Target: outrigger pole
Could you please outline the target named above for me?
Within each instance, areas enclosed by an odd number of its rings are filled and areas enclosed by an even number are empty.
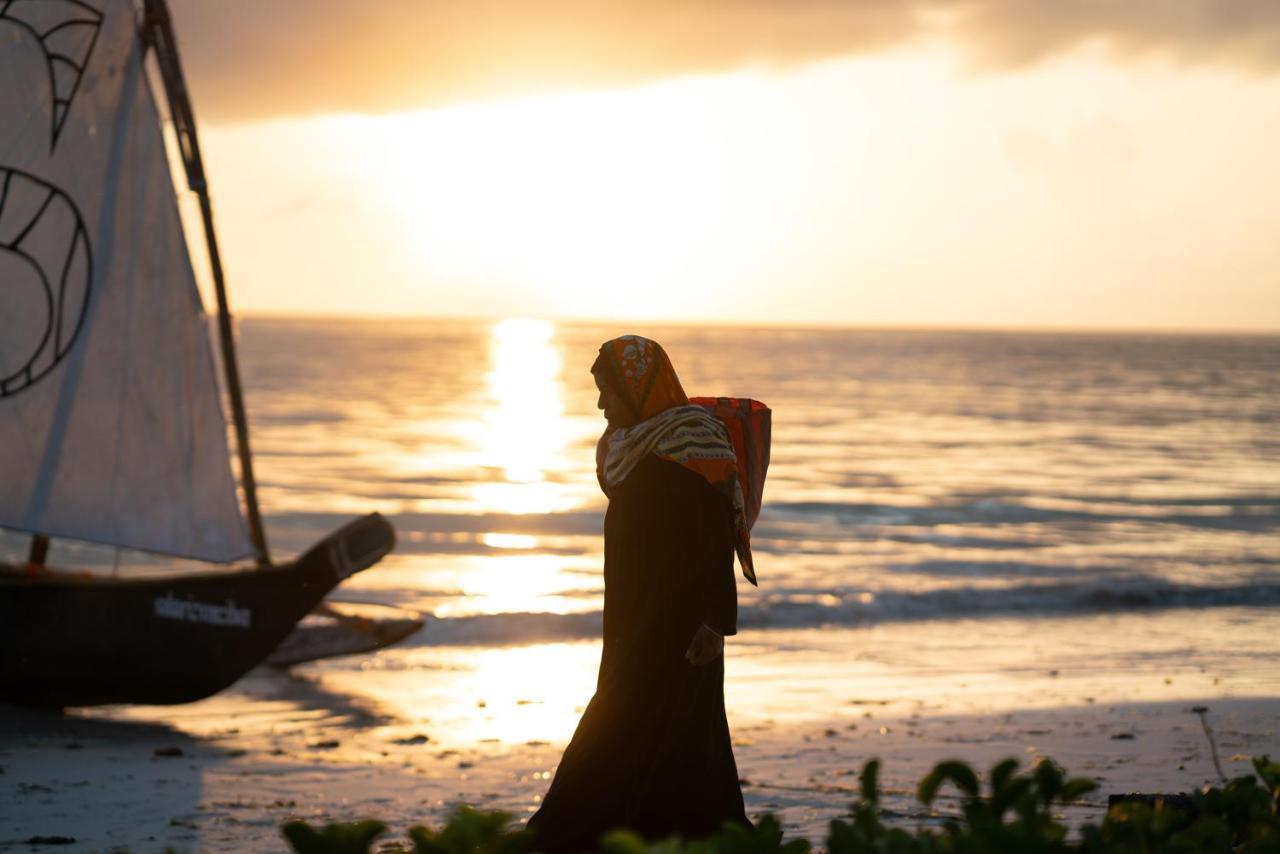
[[[222,264],[214,227],[212,208],[196,131],[194,116],[180,62],[170,14],[165,0],[144,0],[143,38],[155,51],[190,190],[199,198],[205,237],[218,304],[218,323],[222,356],[237,442],[237,448],[250,532],[259,566],[268,566],[271,562],[259,508],[241,383],[234,345],[232,324]]]

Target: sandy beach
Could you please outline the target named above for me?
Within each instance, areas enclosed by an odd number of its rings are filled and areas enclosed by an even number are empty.
[[[0,850],[29,850],[32,837],[74,838],[62,851],[198,851],[285,850],[278,825],[293,816],[317,822],[379,816],[399,839],[412,824],[437,822],[458,802],[527,816],[545,791],[581,704],[589,697],[597,644],[584,642],[497,648],[432,646],[385,651],[355,670],[324,662],[287,672],[259,669],[227,692],[202,702],[173,708],[121,707],[53,714],[5,707],[0,714]],[[790,833],[823,839],[828,821],[848,809],[862,762],[879,756],[889,815],[907,825],[931,820],[912,796],[915,782],[940,759],[961,758],[983,769],[1010,755],[1032,763],[1046,756],[1101,783],[1101,789],[1067,817],[1076,822],[1099,818],[1109,793],[1190,791],[1216,779],[1207,739],[1192,707],[1205,704],[1226,774],[1246,773],[1248,755],[1280,754],[1280,703],[1271,686],[1280,674],[1236,671],[1227,660],[1216,668],[1168,666],[1119,676],[1104,661],[1071,663],[1068,644],[1050,644],[1033,655],[1042,667],[1001,669],[989,663],[1008,659],[1013,638],[994,621],[986,626],[977,663],[906,667],[873,654],[882,646],[906,657],[910,634],[922,639],[914,651],[929,656],[929,644],[954,645],[955,626],[932,624],[812,633],[760,632],[732,644],[727,662],[729,711],[749,815],[776,812]],[[1042,632],[1093,634],[1106,630],[1101,618],[1047,621]],[[1174,613],[1111,618],[1142,622],[1151,634],[1181,617]],[[559,662],[556,680],[536,679],[538,655]],[[524,682],[510,674],[529,670]]]

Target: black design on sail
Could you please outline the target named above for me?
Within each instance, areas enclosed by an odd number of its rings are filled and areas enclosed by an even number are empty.
[[[103,18],[101,11],[81,0],[4,0],[0,5],[0,22],[10,22],[31,35],[43,51],[50,87],[52,128],[50,147],[56,146],[96,42]]]
[[[5,286],[5,311],[0,314],[0,397],[16,394],[48,374],[68,353],[84,320],[92,277],[92,256],[83,220],[73,201],[62,191],[32,175],[0,166],[0,280]]]
[[[27,564],[0,566],[0,699],[48,706],[188,702],[221,690],[268,657],[339,582],[381,560],[394,546],[393,528],[377,513],[355,519],[293,560],[272,560],[260,515],[228,302],[195,126],[166,3],[145,0],[140,28],[134,0],[103,0],[94,35],[71,82],[55,80],[55,147],[37,111],[29,51],[0,49],[0,174],[5,194],[0,203],[0,367],[5,371],[0,416],[0,528],[32,534]],[[159,114],[146,79],[149,59],[157,65],[190,189],[197,196],[218,307],[220,360],[215,354],[179,214]],[[248,568],[141,577],[91,575],[73,564],[48,567],[51,539],[86,542],[215,564],[254,561]],[[24,14],[29,29],[34,6],[93,8],[70,0],[0,0],[0,24]],[[239,472],[232,471],[225,405],[230,411]],[[320,654],[356,648],[348,639]],[[44,45],[56,32],[36,29]]]

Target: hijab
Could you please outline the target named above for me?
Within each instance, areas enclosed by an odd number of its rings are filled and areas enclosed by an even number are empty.
[[[704,407],[691,404],[665,351],[656,341],[635,335],[626,335],[603,343],[591,371],[621,398],[636,420],[631,426],[614,428],[605,433],[597,449],[597,476],[606,494],[623,482],[633,469],[650,454],[681,465],[706,480],[732,504],[738,542],[747,542],[744,496],[738,476],[736,457],[726,426]],[[748,551],[743,563],[744,573],[754,585],[755,579]]]

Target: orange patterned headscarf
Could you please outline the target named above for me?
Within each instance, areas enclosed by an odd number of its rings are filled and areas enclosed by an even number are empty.
[[[635,335],[625,335],[602,344],[599,354],[591,370],[602,377],[614,391],[620,395],[631,410],[637,421],[643,421],[663,411],[676,406],[688,405],[689,400],[666,353],[657,342]]]
[[[702,477],[727,499],[733,510],[738,542],[735,547],[746,577],[754,585],[756,581],[751,553],[745,499],[732,440],[724,423],[704,406],[691,404],[665,351],[656,341],[629,334],[604,343],[591,370],[625,402],[637,420],[632,426],[607,430],[597,448],[597,475],[606,494],[624,479],[639,461],[650,454],[676,463]]]
[[[635,425],[605,437],[607,442],[617,448],[612,454],[612,465],[602,459],[602,475],[623,478],[637,460],[628,451],[649,451],[661,458],[676,462],[699,475],[723,492],[740,509],[742,501],[737,486],[737,470],[732,445],[720,424],[701,407],[692,406],[666,353],[657,342],[637,335],[627,335],[605,342],[592,369],[622,398],[637,417]]]

